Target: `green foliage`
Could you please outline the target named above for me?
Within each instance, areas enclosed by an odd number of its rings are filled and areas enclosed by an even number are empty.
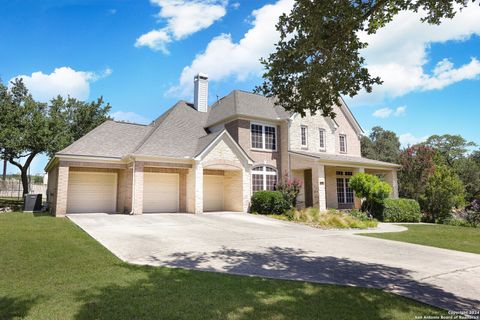
[[[428,138],[424,143],[424,145],[428,146],[437,151],[440,157],[439,161],[442,161],[449,166],[452,166],[455,161],[459,159],[464,157],[469,148],[477,145],[473,142],[469,142],[459,135],[454,135],[446,134],[444,135],[433,135]]]
[[[453,216],[452,216],[450,217],[449,217],[443,221],[443,224],[452,226],[467,227],[471,227],[472,225],[466,220],[465,219]]]
[[[473,157],[466,158],[461,158],[457,160],[453,163],[453,169],[463,183],[465,187],[465,196],[467,201],[471,201],[480,195],[480,162],[475,161]]]
[[[355,209],[351,209],[353,210],[343,210],[344,213],[348,214],[353,217],[360,220],[361,221],[367,221],[372,220],[368,213]]]
[[[386,199],[383,204],[382,217],[375,217],[385,222],[420,222],[421,216],[420,206],[418,202],[412,199],[405,199],[402,198],[398,199]]]
[[[365,173],[356,173],[349,181],[349,186],[354,190],[357,197],[361,198],[365,198],[364,204],[362,207],[362,209],[372,214],[372,209],[379,204],[382,204],[384,200],[388,197],[392,190],[389,184],[380,180],[377,176]]]
[[[399,140],[397,136],[394,132],[388,130],[384,130],[382,127],[377,126],[372,128],[372,130],[369,136],[363,136],[361,140],[361,148],[362,156],[371,159],[393,163],[397,163],[400,150],[400,144]]]
[[[444,18],[452,18],[458,10],[467,5],[467,1],[461,0],[433,1],[429,0],[380,1],[374,0],[358,1],[308,0],[296,0],[292,12],[281,16],[276,27],[280,34],[280,39],[276,46],[276,51],[261,61],[266,70],[264,74],[264,83],[254,90],[277,98],[276,102],[287,110],[299,113],[304,116],[308,110],[312,113],[320,112],[325,116],[335,116],[332,106],[338,104],[342,96],[354,96],[362,89],[370,93],[373,86],[383,83],[380,78],[371,76],[360,53],[368,44],[360,40],[359,34],[366,33],[373,34],[391,20],[399,12],[403,10],[417,11],[421,9],[424,17],[421,21],[437,24]]]
[[[421,145],[415,145],[402,151],[399,157],[399,163],[402,167],[398,173],[399,187],[399,193],[401,197],[414,199],[418,201],[420,197],[424,192],[429,178],[435,170],[435,166],[433,160],[436,151],[429,147]]]
[[[277,214],[281,215],[291,208],[291,204],[286,200],[281,192],[277,191],[258,191],[253,194],[251,200],[251,212],[261,214]]]
[[[302,182],[298,179],[297,178],[291,179],[289,178],[288,174],[285,174],[283,180],[278,183],[275,188],[276,191],[280,191],[283,195],[286,201],[291,204],[292,208],[296,206],[297,197],[300,192],[302,186]]]
[[[21,79],[15,79],[11,84],[10,90],[0,82],[0,158],[8,160],[12,164],[18,167],[21,173],[23,192],[28,194],[28,169],[32,161],[38,154],[45,153],[50,156],[67,146],[107,119],[110,108],[109,104],[104,105],[102,98],[90,103],[79,101],[73,98],[64,99],[60,97],[55,98],[49,103],[42,103],[35,101]],[[24,156],[26,160],[22,163],[18,160]]]
[[[461,206],[464,202],[464,187],[460,179],[446,166],[438,166],[434,173],[429,179],[423,196],[421,197],[420,202],[422,209],[426,211],[428,215],[427,218],[431,221],[442,222],[450,216],[452,208]]]

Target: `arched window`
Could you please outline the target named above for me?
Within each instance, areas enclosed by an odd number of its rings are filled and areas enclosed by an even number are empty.
[[[252,191],[254,192],[264,190],[270,190],[270,191],[274,190],[275,186],[277,182],[277,170],[271,167],[267,166],[257,166],[252,169]]]

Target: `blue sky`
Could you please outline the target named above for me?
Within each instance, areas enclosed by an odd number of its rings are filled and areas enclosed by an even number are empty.
[[[2,0],[0,15],[0,77],[4,83],[15,77],[22,76],[37,100],[47,100],[58,93],[88,100],[101,96],[113,106],[112,114],[116,119],[143,122],[152,120],[180,99],[191,100],[194,74],[201,71],[210,75],[210,102],[234,89],[252,90],[261,80],[261,67],[257,60],[271,52],[278,36],[274,28],[278,16],[291,8],[293,0],[251,1],[203,0],[190,1],[176,0],[46,0],[38,1]],[[373,36],[359,35],[371,44],[363,53],[372,73],[381,76],[385,83],[371,94],[363,93],[347,102],[365,130],[377,125],[397,132],[404,145],[417,142],[432,134],[460,134],[480,145],[480,129],[478,125],[480,117],[480,25],[477,21],[480,14],[480,6],[474,5],[440,26],[430,26],[419,22],[419,14],[402,13],[383,30]],[[40,156],[33,164],[32,173],[42,172],[47,159]]]

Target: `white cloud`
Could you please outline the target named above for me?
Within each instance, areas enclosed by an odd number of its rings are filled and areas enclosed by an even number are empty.
[[[439,25],[432,25],[420,22],[423,13],[403,12],[399,13],[390,24],[373,35],[360,34],[360,38],[370,44],[362,53],[365,57],[368,68],[373,76],[380,76],[384,82],[381,86],[376,86],[371,94],[363,92],[358,96],[354,98],[352,102],[357,105],[361,104],[380,103],[386,99],[398,97],[414,91],[423,91],[440,89],[457,82],[468,79],[476,79],[480,74],[480,61],[475,57],[470,57],[470,62],[457,67],[447,58],[437,62],[436,66],[431,72],[424,67],[429,62],[428,51],[432,43],[444,43],[448,41],[466,41],[473,35],[480,35],[480,25],[477,20],[480,15],[480,6],[471,4],[460,12],[452,19],[446,19]]]
[[[210,41],[204,52],[196,56],[190,65],[184,68],[180,77],[179,84],[169,89],[168,94],[172,94],[184,96],[192,93],[192,83],[194,75],[199,72],[204,72],[208,74],[211,81],[219,81],[231,76],[235,77],[238,80],[244,80],[251,75],[260,75],[262,71],[262,67],[259,61],[260,58],[266,56],[274,50],[274,45],[279,39],[279,35],[275,28],[277,22],[280,15],[291,10],[294,0],[280,0],[274,4],[268,4],[259,9],[252,12],[253,19],[252,26],[245,34],[239,42],[233,42],[230,34],[223,34],[216,37]]]
[[[395,117],[396,115],[397,117],[402,115],[406,113],[406,112],[407,107],[405,106],[399,106],[401,107],[397,107],[394,113]]]
[[[402,147],[406,147],[410,146],[426,141],[429,136],[417,137],[410,133],[404,133],[406,134],[402,134],[399,136],[399,140],[402,146]]]
[[[114,120],[140,124],[148,124],[152,121],[147,118],[134,112],[117,111],[110,114],[110,115]]]
[[[90,91],[90,83],[108,76],[112,73],[112,69],[107,69],[100,73],[80,71],[77,71],[69,67],[61,67],[55,69],[52,73],[46,74],[40,71],[34,72],[30,75],[19,75],[11,79],[10,81],[16,78],[22,78],[26,86],[30,91],[33,97],[40,101],[47,101],[58,95],[65,96],[63,97],[70,96],[82,100],[88,99]]]
[[[146,33],[137,38],[135,45],[137,47],[146,46],[154,50],[168,53],[167,44],[175,40],[180,40],[187,37],[192,34],[208,27],[226,14],[226,7],[228,3],[226,0],[196,0],[192,1],[184,0],[151,0],[151,3],[160,7],[160,11],[157,16],[160,20],[166,20],[166,26]]]
[[[405,114],[407,106],[400,106],[395,109],[389,108],[387,107],[379,109],[375,111],[374,111],[372,115],[375,117],[382,118],[387,118],[393,115],[393,116],[397,117],[402,115]]]
[[[375,117],[383,118],[387,118],[392,114],[393,110],[390,108],[383,108],[376,110],[372,115]]]

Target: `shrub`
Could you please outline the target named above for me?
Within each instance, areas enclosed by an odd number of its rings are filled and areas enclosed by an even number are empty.
[[[353,210],[344,210],[345,213],[349,215],[362,221],[365,221],[372,220],[372,218],[368,213],[355,209],[351,209]]]
[[[377,216],[376,218],[385,222],[419,222],[421,219],[421,212],[420,207],[418,202],[412,199],[386,199],[383,204],[383,210],[381,210],[381,216]]]
[[[453,216],[449,217],[450,218],[445,219],[443,223],[449,225],[454,226],[467,227],[471,227],[471,224],[467,221],[465,219]]]
[[[357,173],[351,178],[349,182],[349,186],[355,191],[357,197],[364,198],[366,199],[362,205],[362,210],[373,214],[372,210],[375,210],[375,208],[378,204],[382,204],[383,202],[389,195],[392,190],[389,184],[380,180],[377,176],[365,173]]]
[[[422,207],[429,215],[431,220],[434,222],[442,222],[449,217],[452,210],[452,208],[462,206],[464,199],[464,188],[462,183],[456,175],[448,168],[444,166],[439,166],[428,180],[424,195],[420,198]]]
[[[285,199],[282,193],[278,191],[258,191],[253,194],[251,200],[251,212],[262,214],[277,214],[281,215],[291,208],[291,205]]]
[[[296,203],[298,194],[299,194],[301,189],[302,183],[299,179],[296,178],[292,179],[289,178],[288,174],[285,174],[283,180],[276,185],[275,190],[280,191],[283,195],[286,201],[290,203],[292,207],[296,207]]]

